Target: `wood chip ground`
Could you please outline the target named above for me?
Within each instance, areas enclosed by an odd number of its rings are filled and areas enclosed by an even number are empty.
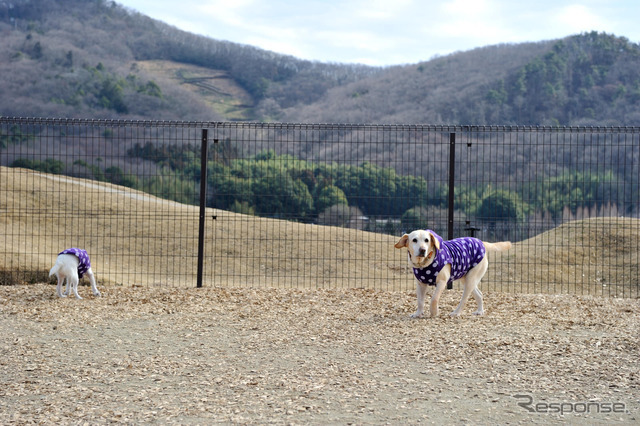
[[[199,424],[222,423],[257,424],[460,424],[637,423],[640,419],[640,300],[590,297],[485,293],[486,316],[477,318],[469,315],[475,308],[471,300],[463,317],[454,319],[447,316],[457,303],[461,293],[454,289],[444,294],[439,319],[409,319],[415,307],[414,293],[367,290],[229,289],[223,288],[194,289],[101,287],[103,297],[94,299],[86,285],[79,289],[85,300],[56,298],[54,285],[0,286],[0,424]]]

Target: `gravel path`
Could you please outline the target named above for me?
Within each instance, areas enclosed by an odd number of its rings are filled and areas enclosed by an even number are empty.
[[[443,294],[441,318],[412,320],[409,315],[415,308],[414,292],[387,292],[367,290],[192,289],[100,287],[103,297],[93,299],[87,286],[79,289],[85,300],[54,298],[54,285],[0,286],[0,424],[136,423],[191,424],[213,423],[360,424],[468,423],[547,424],[551,422],[632,423],[640,421],[640,300],[570,296],[485,294],[486,316],[477,319],[468,314],[475,308],[467,304],[466,315],[456,320],[447,317],[461,296],[457,289]]]

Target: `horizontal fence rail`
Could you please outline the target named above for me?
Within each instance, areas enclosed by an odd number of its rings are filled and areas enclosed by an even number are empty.
[[[130,286],[191,286],[350,287],[403,290],[415,288],[405,253],[392,247],[402,234],[418,228],[430,228],[446,238],[472,235],[487,241],[513,241],[512,250],[490,255],[490,267],[481,288],[498,291],[587,294],[638,298],[640,285],[640,128],[373,125],[222,123],[44,119],[0,117],[0,284],[46,281],[57,254],[69,246],[87,249],[99,282]]]

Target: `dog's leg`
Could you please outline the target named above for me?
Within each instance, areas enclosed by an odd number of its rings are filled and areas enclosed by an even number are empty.
[[[416,281],[417,307],[417,312],[411,315],[412,318],[422,318],[424,311],[424,302],[426,294],[427,289],[427,285],[423,284],[417,280]]]
[[[463,294],[458,306],[449,316],[455,317],[459,317],[461,313],[466,302],[471,294],[475,288],[474,289],[475,282],[467,278],[463,278],[459,281],[462,281],[464,285],[463,288]]]
[[[79,279],[77,273],[71,275],[71,276],[67,278],[70,282],[71,288],[71,290],[77,299],[82,299],[82,297],[80,297],[78,293],[78,289]]]
[[[481,280],[485,274],[488,268],[488,261],[486,255],[481,262],[470,270],[468,272],[462,280],[464,280],[464,288],[462,297],[459,305],[451,314],[451,316],[458,316],[460,315],[465,304],[471,294],[473,294],[474,298],[478,304],[478,308],[474,313],[474,315],[481,315],[484,313],[482,299],[482,294],[478,288]]]
[[[430,314],[432,318],[437,317],[439,312],[439,299],[446,286],[447,283],[451,275],[451,265],[447,264],[442,269],[439,273],[436,279],[436,287],[431,299],[430,308]]]
[[[64,278],[61,274],[57,276],[58,280],[57,286],[56,288],[56,292],[59,298],[60,297],[67,297],[66,292],[64,293],[63,294],[62,289]]]
[[[63,285],[64,289],[63,293],[64,297],[71,295],[71,290],[72,282],[68,274],[64,276],[64,281]]]
[[[478,309],[472,314],[475,315],[480,316],[484,315],[483,302],[483,296],[480,290],[476,287],[473,292],[473,295],[477,303],[478,307]]]
[[[446,281],[437,283],[436,287],[431,299],[430,306],[430,316],[433,318],[437,317],[439,312],[439,299],[442,293],[446,287]]]
[[[95,277],[93,273],[91,268],[89,268],[86,273],[89,279],[91,284],[91,288],[93,293],[95,297],[100,297],[101,295],[97,288]]]
[[[78,282],[74,282],[72,286],[74,296],[75,294],[76,299],[82,299],[82,298],[78,293]]]
[[[71,286],[72,288],[72,283],[69,277],[67,276],[65,280],[64,290],[63,294],[66,296],[70,296],[72,291]]]

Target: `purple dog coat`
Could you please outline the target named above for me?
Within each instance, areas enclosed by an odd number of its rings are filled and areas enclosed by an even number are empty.
[[[451,275],[449,282],[457,280],[461,278],[471,269],[480,263],[484,257],[486,253],[485,247],[481,240],[469,237],[464,237],[446,241],[433,231],[427,230],[437,239],[440,245],[440,249],[436,251],[435,257],[431,264],[424,269],[413,268],[414,274],[417,280],[426,285],[435,285],[437,276],[442,269],[447,264],[451,264]]]
[[[82,278],[84,274],[91,266],[88,254],[85,250],[76,248],[69,248],[58,254],[71,254],[76,256],[79,260],[78,270],[78,274],[79,278]]]

